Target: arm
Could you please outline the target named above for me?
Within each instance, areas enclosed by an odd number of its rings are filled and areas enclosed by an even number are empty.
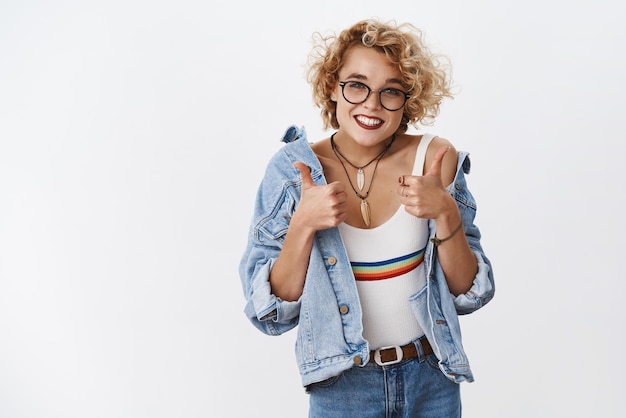
[[[425,165],[430,168],[421,176],[403,176],[399,189],[401,200],[407,211],[415,216],[434,220],[436,227],[436,237],[442,241],[437,248],[439,261],[446,278],[449,290],[453,295],[457,296],[466,292],[470,289],[478,269],[477,259],[471,249],[463,230],[461,215],[454,199],[442,185],[452,183],[456,172],[457,152],[448,141],[438,138],[429,149]]]
[[[455,296],[466,293],[471,287],[475,276],[478,270],[477,260],[470,247],[463,231],[463,227],[460,214],[456,204],[452,198],[448,195],[449,199],[451,203],[447,209],[441,212],[439,216],[435,218],[436,230],[436,237],[443,241],[437,247],[437,253],[439,262],[445,275],[450,292]]]
[[[294,213],[291,218],[282,249],[270,273],[270,282],[272,293],[283,300],[296,301],[302,294],[314,237],[316,231],[336,226],[345,219],[347,211],[347,198],[344,186],[338,182],[323,186],[317,186],[312,179],[309,168],[303,162],[295,162],[294,167],[300,171],[302,183],[302,193],[300,201]]]

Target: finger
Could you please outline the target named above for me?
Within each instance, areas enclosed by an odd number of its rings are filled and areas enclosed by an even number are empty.
[[[334,195],[340,196],[346,198],[347,198],[345,185],[342,182],[337,181],[330,183],[328,186]]]
[[[305,189],[315,186],[315,183],[312,178],[310,168],[302,162],[298,161],[293,164],[293,165],[300,173],[301,178],[302,182],[302,188]]]
[[[445,147],[441,147],[437,152],[434,157],[430,167],[424,175],[434,175],[440,178],[441,174],[441,170],[444,156],[450,148],[449,146]]]
[[[398,186],[397,193],[399,194],[401,198],[404,198],[408,196],[409,186],[405,184],[402,184]]]

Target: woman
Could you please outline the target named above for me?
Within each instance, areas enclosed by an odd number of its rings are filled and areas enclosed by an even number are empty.
[[[298,325],[296,355],[304,386],[310,394],[310,417],[455,417],[461,414],[459,382],[474,380],[461,341],[458,317],[482,307],[493,297],[494,285],[491,264],[482,251],[479,229],[473,223],[477,208],[464,180],[470,165],[467,153],[458,153],[448,140],[428,134],[408,135],[407,126],[431,122],[438,113],[442,98],[451,96],[448,76],[413,25],[371,20],[359,22],[335,36],[322,38],[311,55],[308,75],[325,127],[335,129],[331,137],[309,144],[304,129],[289,127],[283,137],[285,145],[270,161],[258,194],[248,242],[239,270],[247,303],[244,311],[253,324],[269,335],[279,335]]]

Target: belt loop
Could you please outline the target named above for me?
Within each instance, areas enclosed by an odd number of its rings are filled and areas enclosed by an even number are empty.
[[[425,355],[422,342],[423,339],[427,339],[425,335],[414,341],[418,354],[418,359],[420,362],[424,360],[426,356]]]

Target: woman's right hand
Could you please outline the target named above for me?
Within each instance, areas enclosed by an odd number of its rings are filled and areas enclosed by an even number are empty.
[[[292,218],[292,222],[295,220],[300,223],[302,227],[309,228],[314,231],[326,229],[337,226],[344,221],[347,215],[347,197],[345,185],[340,182],[335,182],[322,186],[316,185],[311,176],[310,169],[302,162],[298,161],[292,165],[300,172],[302,183],[302,193],[300,201]]]

